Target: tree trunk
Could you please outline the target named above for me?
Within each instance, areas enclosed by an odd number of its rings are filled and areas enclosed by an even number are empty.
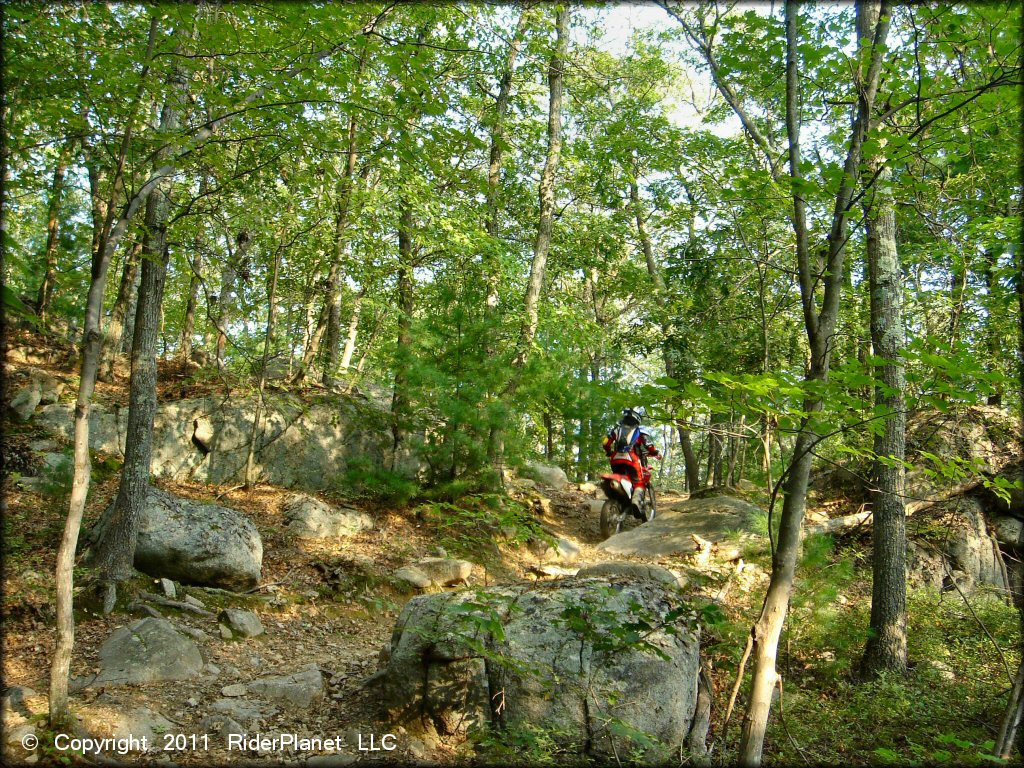
[[[559,6],[556,15],[557,42],[550,59],[548,80],[549,90],[548,150],[539,186],[540,212],[528,285],[524,301],[523,321],[516,353],[512,364],[518,375],[513,378],[513,390],[516,386],[535,339],[539,321],[538,310],[553,229],[555,182],[561,155],[562,143],[561,107],[563,92],[563,70],[568,47],[569,10],[567,6]]]
[[[218,297],[216,317],[217,335],[215,355],[217,368],[222,370],[225,365],[227,334],[227,325],[230,319],[233,306],[231,295],[238,281],[239,273],[248,271],[248,252],[253,240],[249,232],[243,229],[239,231],[235,237],[235,244],[237,248],[232,253],[230,238],[228,242],[228,258],[222,270],[220,293]]]
[[[252,428],[247,453],[244,475],[244,487],[247,491],[252,489],[256,480],[254,473],[256,443],[259,435],[267,373],[274,331],[277,287],[280,268],[281,254],[285,246],[283,242],[276,248],[270,286],[268,292],[268,312],[263,354],[258,383],[258,390]]]
[[[45,328],[48,320],[49,307],[56,278],[60,210],[64,187],[64,182],[74,142],[73,138],[67,138],[60,151],[54,171],[48,208],[47,223],[47,238],[44,256],[45,270],[37,295],[37,307],[41,325]]]
[[[75,556],[91,475],[91,462],[89,452],[89,413],[98,371],[102,340],[100,325],[107,274],[113,253],[128,224],[152,190],[152,186],[144,184],[127,203],[119,220],[111,227],[106,226],[115,203],[112,197],[105,212],[101,211],[98,193],[93,196],[94,225],[101,225],[100,232],[94,231],[91,277],[85,310],[79,388],[75,411],[73,448],[74,468],[68,514],[58,551],[55,572],[56,596],[56,643],[50,669],[49,722],[51,728],[67,727],[71,721],[68,694],[68,680],[74,643],[75,629],[73,611],[73,572]],[[125,160],[138,107],[141,102],[153,54],[157,27],[157,16],[151,20],[146,58],[128,118],[119,156],[118,177]],[[98,192],[98,176],[95,170],[90,170],[90,185],[94,192]],[[116,182],[113,186],[115,195],[118,187]]]
[[[886,412],[884,431],[875,437],[874,452],[887,461],[875,461],[873,474],[875,482],[871,493],[873,516],[873,587],[869,637],[862,663],[862,672],[872,679],[884,671],[903,674],[907,671],[906,540],[906,520],[904,504],[905,472],[902,462],[905,456],[904,349],[904,327],[902,307],[902,278],[896,245],[896,222],[891,186],[891,170],[877,165],[878,174],[871,206],[865,211],[871,307],[871,335],[875,353],[885,361],[881,369],[882,385],[875,389],[876,412]]]
[[[204,243],[202,233],[201,225],[197,225],[197,232],[193,242],[193,253],[190,261],[191,273],[185,315],[181,334],[180,355],[182,359],[187,361],[191,359],[193,351],[192,335],[194,334],[196,309],[198,304],[199,290],[202,282],[203,256]],[[205,197],[208,191],[208,175],[204,173],[201,180],[200,189],[200,197]]]
[[[143,229],[144,233],[141,250],[142,276],[134,322],[128,420],[125,447],[125,458],[118,494],[101,530],[91,556],[101,581],[108,586],[103,612],[109,613],[113,610],[117,584],[131,577],[142,508],[150,481],[153,424],[156,412],[157,346],[161,326],[163,297],[168,257],[167,242],[167,223],[170,204],[170,176],[161,179],[147,199]],[[178,114],[175,103],[168,101],[163,106],[159,128],[159,134],[168,135],[178,130]],[[182,73],[173,72],[169,78],[174,87],[170,99],[183,92],[186,82]],[[158,164],[165,159],[166,147],[157,157]]]
[[[1004,354],[1000,337],[1000,329],[1003,324],[1003,314],[1000,309],[1001,303],[997,294],[1001,291],[998,276],[998,252],[991,249],[985,251],[983,268],[986,287],[986,308],[984,326],[984,336],[987,354],[986,370],[992,374],[999,371],[999,361]],[[1002,406],[1002,386],[998,381],[994,383],[994,390],[987,398],[987,405]]]
[[[350,366],[356,343],[360,317],[363,304],[367,291],[365,284],[356,297],[350,319],[346,342],[340,362],[340,369],[346,373]]]
[[[484,270],[486,286],[485,317],[488,322],[486,352],[489,357],[493,357],[496,351],[496,317],[499,300],[499,287],[501,271],[501,261],[499,257],[500,239],[500,181],[505,140],[505,118],[510,100],[513,75],[526,26],[527,12],[525,8],[520,14],[516,29],[510,42],[496,100],[494,123],[492,128],[489,160],[486,205],[486,229],[489,239],[487,245]],[[488,429],[487,455],[489,461],[499,472],[499,483],[502,448],[502,425],[492,423]]]
[[[686,488],[691,494],[700,488],[699,469],[699,461],[693,449],[689,431],[681,423],[677,428],[680,444],[680,448],[684,458],[684,468],[686,480]]]
[[[414,224],[412,206],[406,191],[402,193],[398,231],[400,261],[397,284],[397,300],[399,313],[396,343],[396,366],[391,410],[393,442],[391,461],[391,470],[396,469],[399,452],[408,435],[409,398],[408,387],[414,305],[413,247],[412,232]]]
[[[109,382],[113,381],[115,365],[122,352],[126,326],[134,326],[135,309],[137,305],[138,275],[140,256],[144,249],[145,235],[141,231],[134,241],[126,248],[122,273],[115,302],[104,338],[100,368],[98,375],[100,381]]]
[[[833,336],[838,318],[839,302],[842,284],[848,211],[857,179],[863,141],[866,134],[877,91],[885,41],[888,31],[890,12],[888,0],[882,0],[870,44],[859,49],[857,77],[859,97],[840,189],[837,195],[829,235],[822,304],[818,312],[806,221],[806,203],[798,185],[801,180],[798,104],[799,100],[797,18],[799,0],[787,0],[785,7],[786,52],[786,120],[789,143],[790,174],[793,178],[793,223],[796,240],[799,285],[810,354],[807,381],[827,382]],[[779,679],[775,665],[779,639],[787,612],[793,584],[812,461],[811,452],[821,437],[814,430],[813,417],[822,407],[821,399],[807,398],[803,409],[807,415],[800,424],[785,494],[771,576],[761,614],[751,630],[754,671],[748,706],[744,717],[738,759],[743,766],[760,766],[773,691]],[[867,4],[878,7],[876,0],[860,0],[856,6],[858,20],[867,10]]]
[[[324,386],[331,386],[338,369],[341,350],[341,304],[342,258],[345,247],[345,236],[352,193],[357,154],[356,137],[357,122],[354,114],[349,118],[348,133],[348,147],[346,168],[338,184],[337,193],[338,197],[333,248],[333,258],[329,278],[329,306],[327,332],[327,360],[324,368],[323,379]]]

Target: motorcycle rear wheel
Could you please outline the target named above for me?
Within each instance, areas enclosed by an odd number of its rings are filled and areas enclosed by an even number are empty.
[[[618,500],[612,499],[608,499],[602,507],[600,518],[600,526],[602,539],[606,539],[620,532],[627,515],[626,510]]]
[[[646,519],[645,522],[649,522],[655,519],[657,513],[655,492],[653,486],[647,486],[646,491],[647,496],[645,514]]]

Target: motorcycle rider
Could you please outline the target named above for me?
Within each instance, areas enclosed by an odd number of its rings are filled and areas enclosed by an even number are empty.
[[[636,470],[630,453],[639,460],[640,465],[646,469],[648,457],[661,457],[650,432],[641,424],[647,412],[643,406],[625,408],[621,419],[609,432],[601,445],[610,461],[613,471],[620,471],[631,476],[636,482]]]

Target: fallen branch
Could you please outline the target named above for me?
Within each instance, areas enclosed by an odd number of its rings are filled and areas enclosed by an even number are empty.
[[[162,606],[191,612],[206,618],[216,618],[216,614],[188,603],[169,599],[155,594],[140,590],[138,596]]]
[[[862,525],[871,520],[872,512],[869,508],[853,514],[831,519],[822,523],[809,525],[804,528],[804,535],[825,534]],[[960,495],[977,487],[981,481],[976,478],[972,479],[953,487],[930,499],[916,499],[909,501],[905,504],[905,515],[909,517],[917,512]]]

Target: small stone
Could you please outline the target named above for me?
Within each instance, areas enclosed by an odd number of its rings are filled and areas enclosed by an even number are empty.
[[[214,676],[214,677],[219,675],[221,671],[219,667],[211,663],[207,663],[204,668],[204,671],[207,675]]]
[[[418,738],[413,738],[408,741],[407,748],[409,755],[418,760],[424,760],[427,756],[427,749],[425,744]]]
[[[225,640],[229,640],[233,639],[233,633],[228,627],[224,625],[220,625],[219,629],[221,638]]]
[[[237,697],[244,696],[247,692],[247,685],[238,683],[226,686],[220,690],[224,697]]]
[[[165,596],[170,599],[176,599],[177,596],[175,584],[172,580],[165,578],[161,578],[159,582]]]
[[[185,602],[196,607],[205,609],[207,607],[203,602],[191,595],[186,595],[184,598],[184,602]]]
[[[191,707],[194,707],[198,705],[198,700],[193,697],[191,697],[186,700],[186,704]]]

